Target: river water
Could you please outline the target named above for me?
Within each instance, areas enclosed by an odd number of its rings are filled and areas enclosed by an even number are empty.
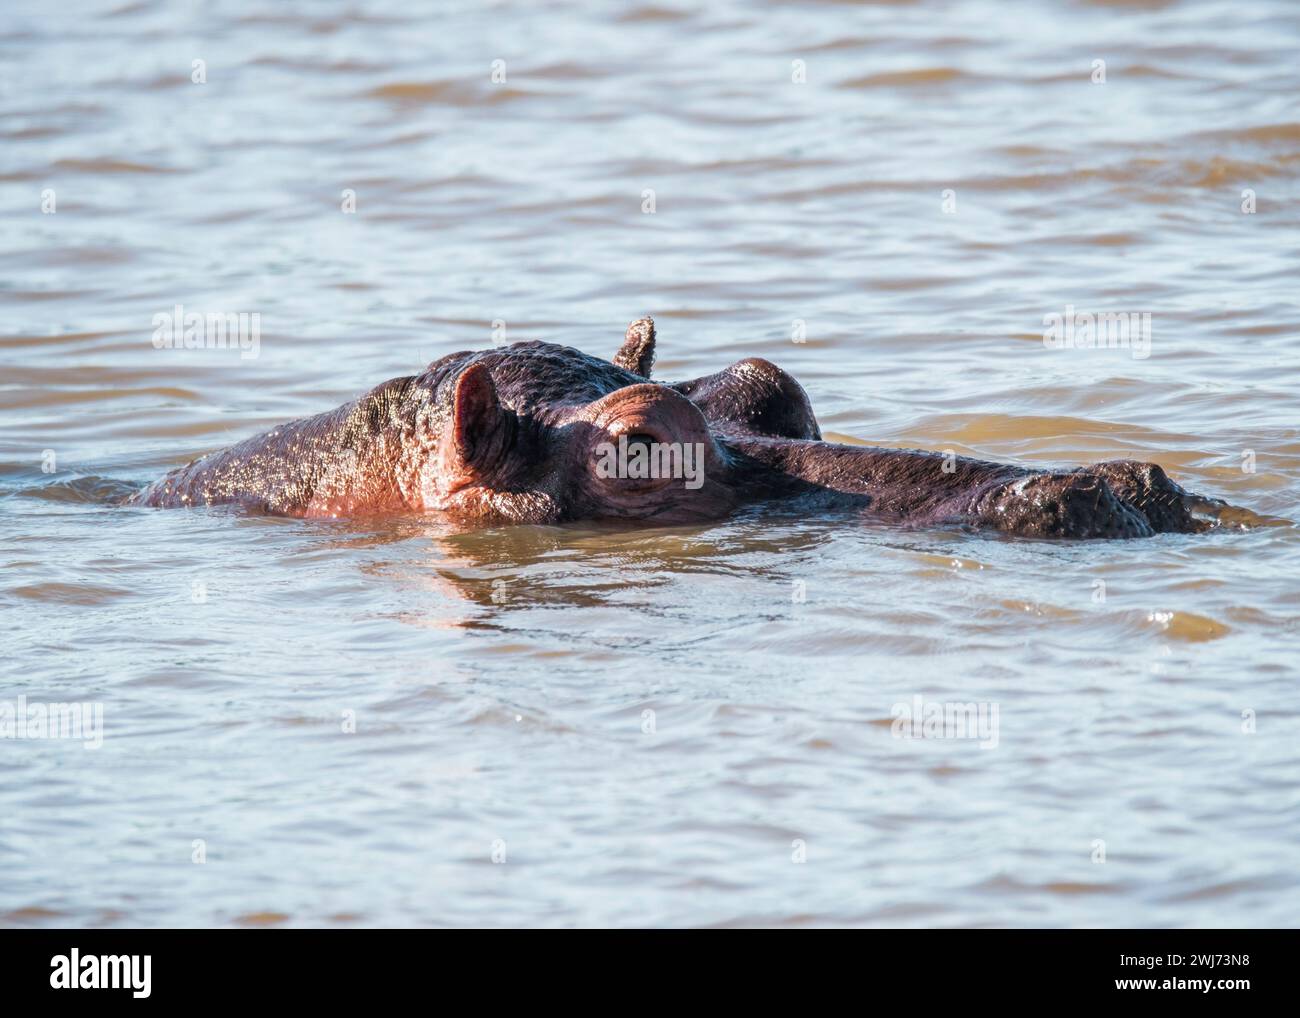
[[[397,3],[10,3],[0,18],[0,702],[99,704],[102,746],[66,739],[0,739],[0,922],[11,925],[481,925],[1294,926],[1300,919],[1300,544],[1299,332],[1300,9],[1289,0],[1237,3],[582,4]],[[628,322],[648,312],[659,322],[659,378],[687,378],[763,355],[803,381],[828,437],[1052,466],[1129,456],[1158,461],[1187,486],[1279,520],[1273,525],[1127,542],[1045,543],[756,512],[710,526],[641,530],[587,525],[456,531],[433,519],[359,523],[119,508],[119,498],[174,466],[277,423],[332,407],[452,351],[541,338],[610,357]],[[184,310],[259,314],[256,350],[155,348],[154,315]],[[1073,312],[1151,315],[1143,344],[1049,349],[1044,317]],[[985,729],[900,727],[933,705],[975,704]]]

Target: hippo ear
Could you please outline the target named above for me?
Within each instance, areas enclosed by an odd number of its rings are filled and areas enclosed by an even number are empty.
[[[619,367],[648,379],[655,359],[655,342],[656,334],[653,319],[647,316],[632,323],[627,329],[624,344],[613,359],[613,363]]]
[[[490,372],[484,363],[478,362],[470,365],[462,371],[456,381],[452,404],[451,439],[456,456],[465,464],[473,464],[477,454],[486,452],[493,443],[493,436],[502,428],[504,416]]]

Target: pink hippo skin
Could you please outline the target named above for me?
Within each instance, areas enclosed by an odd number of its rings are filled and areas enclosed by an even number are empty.
[[[267,513],[311,517],[437,512],[484,523],[553,523],[572,520],[625,519],[670,523],[719,519],[743,504],[791,499],[808,511],[849,511],[906,525],[952,525],[1037,537],[1078,538],[1133,537],[1207,530],[1223,503],[1188,494],[1154,464],[1123,460],[1066,471],[1041,471],[930,452],[862,447],[823,442],[807,395],[793,377],[764,359],[746,359],[716,374],[673,385],[650,381],[655,339],[653,320],[634,321],[612,363],[566,347],[533,341],[494,350],[448,354],[417,375],[393,379],[336,410],[283,425],[174,470],[128,500],[132,505],[166,507],[232,504]],[[622,437],[625,451],[641,446],[699,453],[691,476],[624,476],[601,465]]]

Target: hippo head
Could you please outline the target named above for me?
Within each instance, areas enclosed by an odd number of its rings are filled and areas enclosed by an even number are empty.
[[[416,407],[395,476],[408,506],[485,521],[547,523],[578,519],[631,519],[677,522],[716,519],[733,509],[752,480],[752,471],[739,469],[743,455],[735,445],[737,438],[763,435],[802,439],[820,438],[807,396],[793,377],[766,361],[749,358],[718,374],[673,385],[650,381],[656,336],[651,318],[633,322],[618,353],[610,363],[566,347],[529,341],[492,351],[454,354],[441,359],[412,380],[404,401]]]

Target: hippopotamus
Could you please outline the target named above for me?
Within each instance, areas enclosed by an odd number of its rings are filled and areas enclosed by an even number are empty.
[[[765,359],[749,357],[713,375],[672,383],[652,380],[657,330],[648,316],[631,323],[612,362],[541,340],[443,356],[418,374],[392,379],[334,410],[286,424],[175,469],[128,500],[135,505],[165,507],[233,504],[264,513],[308,517],[345,517],[402,513],[439,513],[471,522],[544,524],[611,519],[666,524],[716,520],[752,503],[786,502],[809,512],[847,511],[906,526],[951,526],[1039,538],[1136,538],[1161,533],[1197,533],[1214,525],[1220,502],[1186,492],[1156,464],[1121,459],[1068,470],[1035,469],[928,451],[876,448],[823,441],[807,392],[790,374]]]

